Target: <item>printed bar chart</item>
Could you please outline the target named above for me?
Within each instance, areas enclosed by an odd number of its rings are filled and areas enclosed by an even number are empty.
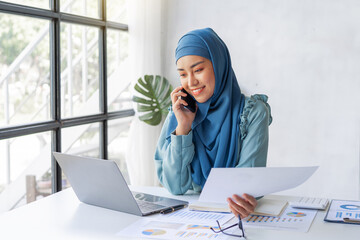
[[[303,210],[299,211],[289,206],[285,210],[283,214],[279,217],[266,216],[256,215],[251,215],[243,220],[243,223],[246,229],[248,227],[259,228],[264,228],[280,230],[287,230],[300,231],[307,232],[310,227],[312,222],[316,215],[317,211],[315,210]]]

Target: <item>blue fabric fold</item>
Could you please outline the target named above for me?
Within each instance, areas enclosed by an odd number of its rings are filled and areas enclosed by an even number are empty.
[[[204,103],[197,103],[198,109],[194,120],[192,124],[193,138],[193,142],[195,146],[195,154],[191,164],[193,181],[197,184],[203,187],[212,167],[236,167],[238,139],[241,141],[239,126],[241,120],[240,116],[243,110],[245,101],[245,97],[241,92],[234,72],[231,63],[230,55],[226,45],[214,31],[210,28],[205,28],[192,31],[186,34],[179,40],[175,55],[177,60],[184,56],[191,55],[201,56],[210,60],[214,68],[215,80],[215,89],[212,97]],[[170,136],[177,127],[177,121],[175,115],[171,111],[169,127],[167,131],[167,138],[170,142]]]

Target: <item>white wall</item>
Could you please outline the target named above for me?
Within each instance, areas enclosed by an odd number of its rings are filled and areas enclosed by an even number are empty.
[[[175,85],[179,84],[174,61],[174,53],[178,39],[187,32],[197,28],[212,27],[226,43],[232,56],[233,67],[242,90],[245,94],[264,93],[268,95],[272,110],[273,122],[270,128],[270,142],[268,160],[268,166],[298,166],[317,165],[321,167],[310,180],[298,188],[285,192],[294,195],[317,196],[336,198],[358,199],[360,195],[359,173],[360,152],[359,148],[360,128],[360,1],[354,0],[231,0],[224,1],[215,0],[170,0],[164,2],[166,11],[163,34],[163,73]]]

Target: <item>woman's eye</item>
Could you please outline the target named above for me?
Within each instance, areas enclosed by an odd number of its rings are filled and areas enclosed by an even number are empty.
[[[200,69],[195,70],[196,73],[197,71],[197,73],[202,71],[203,69],[202,68]]]
[[[180,74],[180,77],[185,77],[185,74]]]

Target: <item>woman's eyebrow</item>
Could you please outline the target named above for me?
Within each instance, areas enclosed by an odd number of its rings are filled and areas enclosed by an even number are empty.
[[[189,67],[192,68],[193,68],[198,65],[202,63],[204,63],[204,61],[200,61],[196,63],[194,63],[194,64]],[[179,68],[176,70],[180,71],[184,71],[184,69],[183,68]]]
[[[190,66],[190,68],[193,68],[198,65],[202,63],[204,63],[204,61],[199,61],[201,62],[198,62]]]

